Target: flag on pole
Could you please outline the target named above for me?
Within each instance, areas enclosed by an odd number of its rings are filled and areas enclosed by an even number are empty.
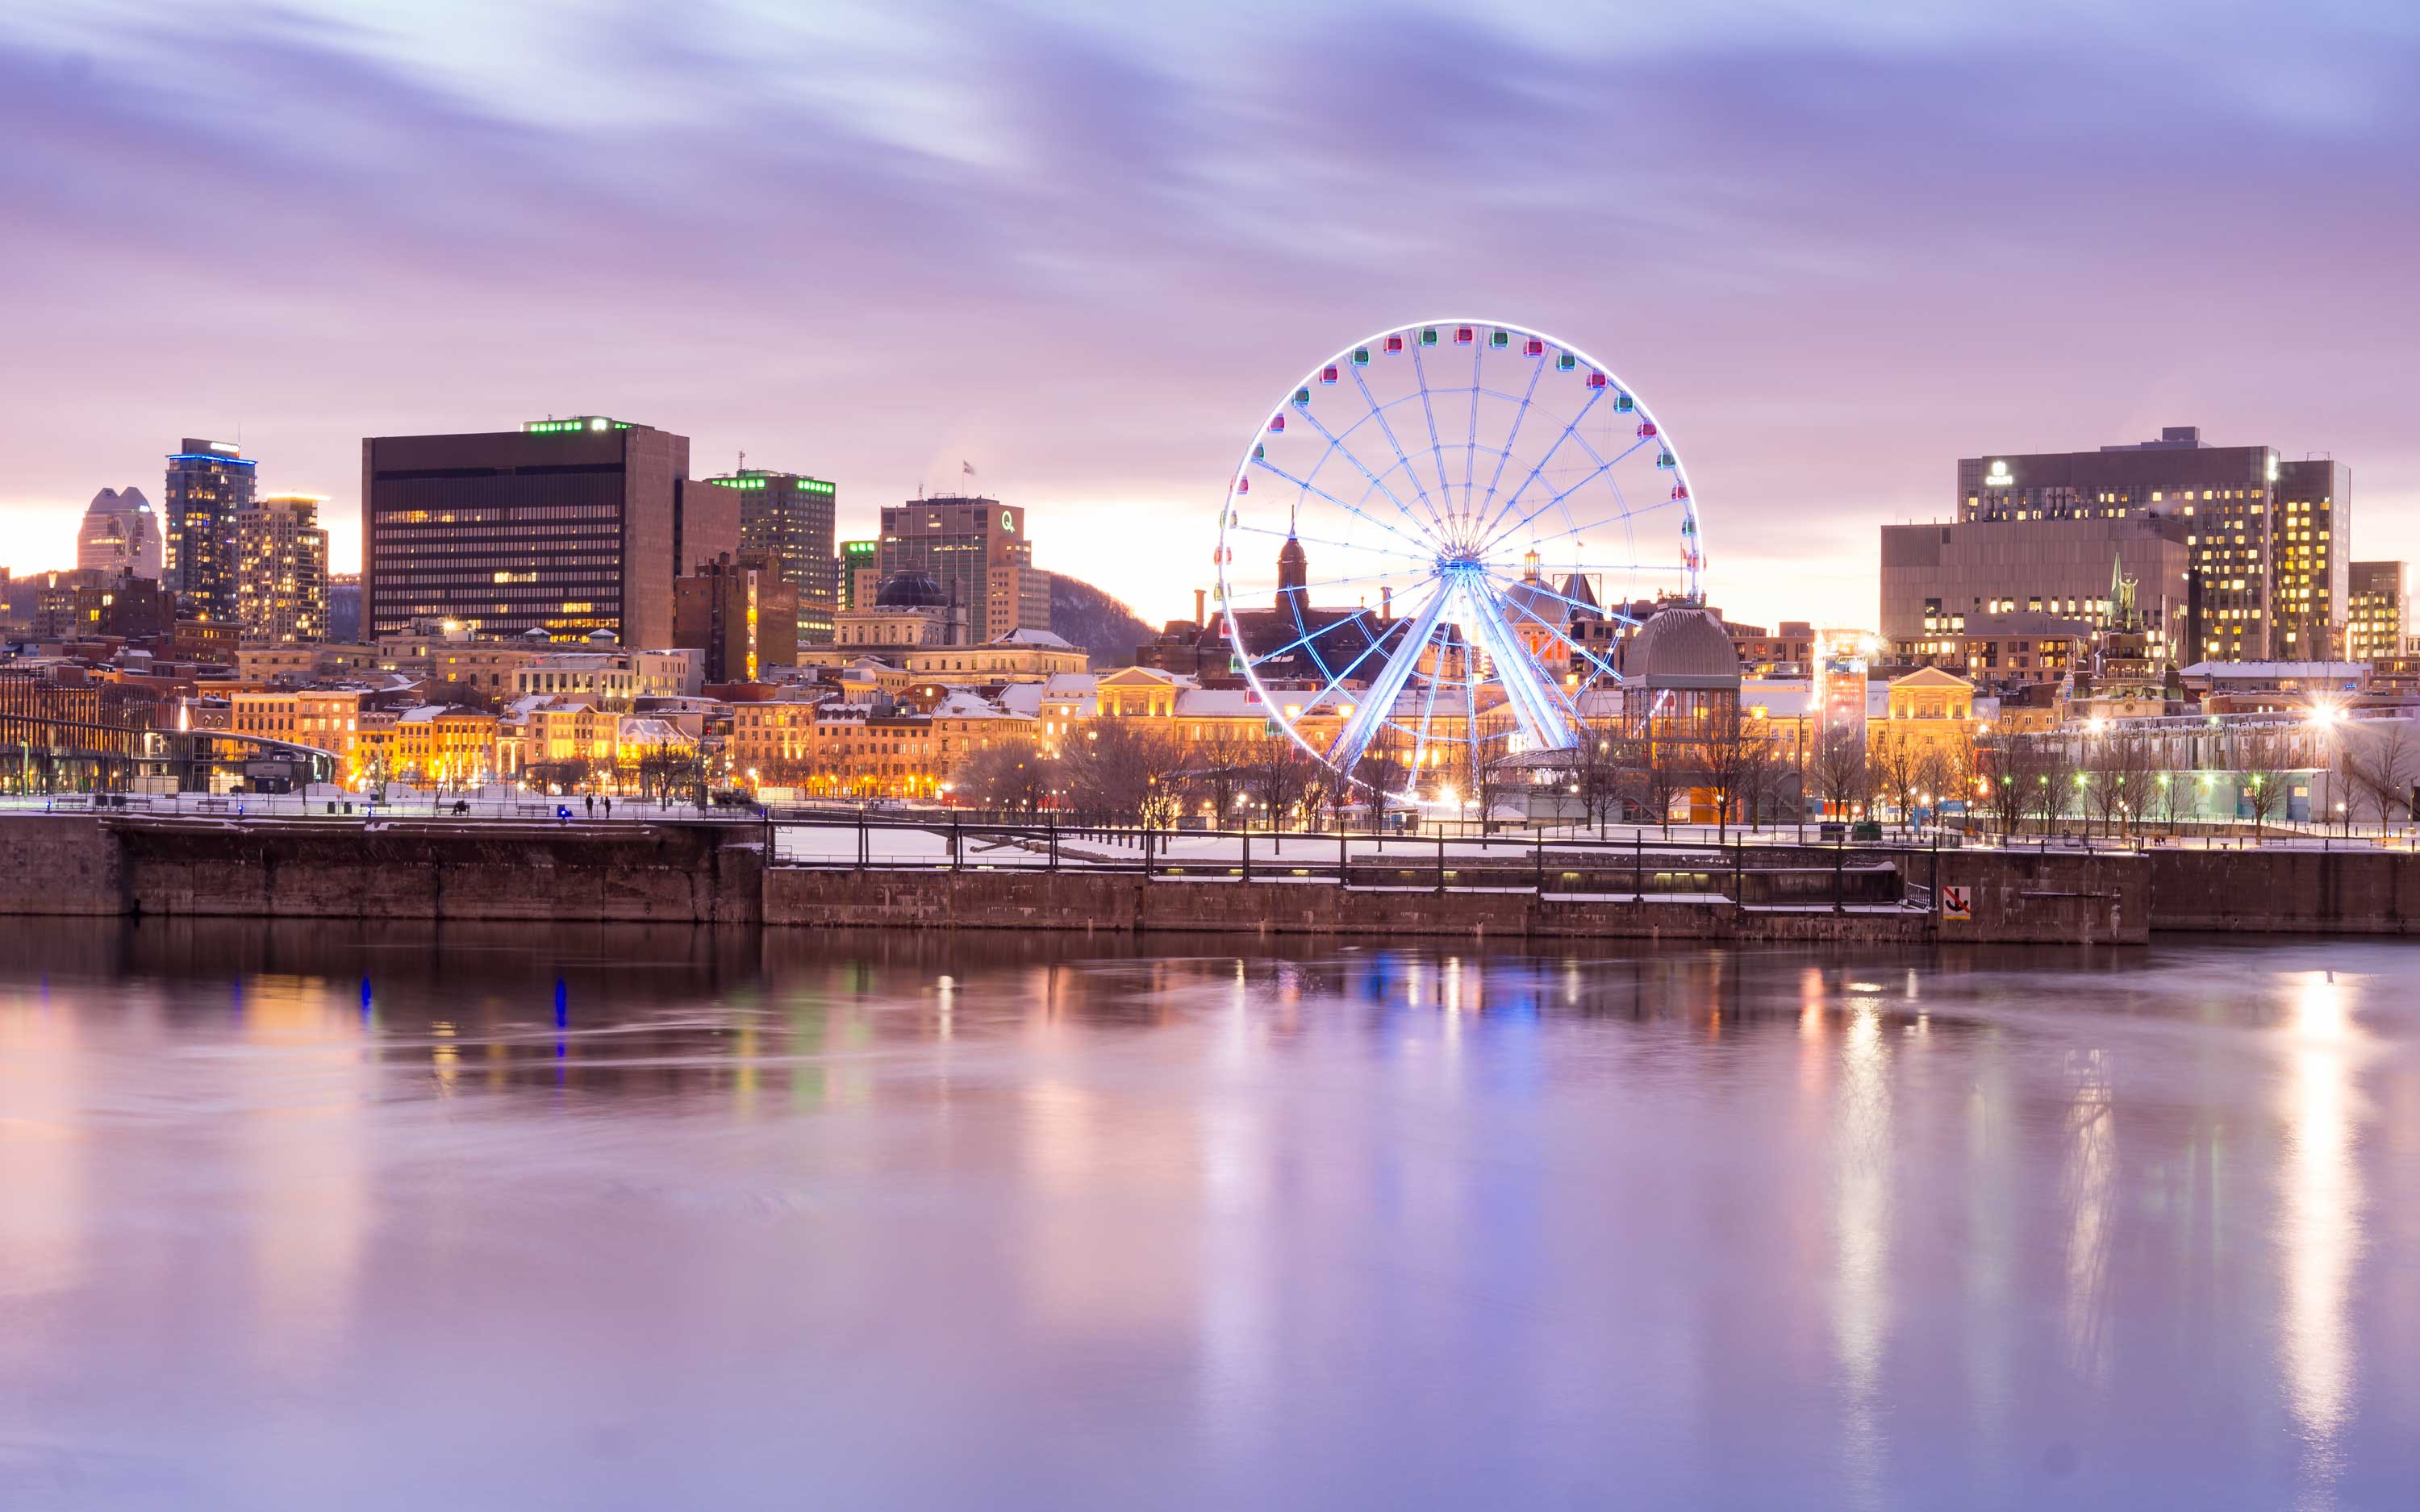
[[[975,471],[970,462],[962,460],[962,474],[968,476],[975,476]]]

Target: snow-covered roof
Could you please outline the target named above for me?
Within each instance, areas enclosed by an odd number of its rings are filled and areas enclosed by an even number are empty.
[[[1016,714],[977,694],[966,691],[953,691],[932,709],[932,717],[939,718],[1028,718],[1030,715]]]
[[[1072,651],[1076,649],[1067,641],[1049,630],[1026,627],[1017,627],[991,640],[987,644],[996,647],[1032,647],[1045,649]]]

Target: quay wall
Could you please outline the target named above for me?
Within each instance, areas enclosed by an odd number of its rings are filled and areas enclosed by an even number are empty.
[[[1913,887],[1936,888],[1931,910],[1873,907],[1870,888],[1849,887],[1847,912],[1832,911],[1819,877],[1749,892],[1749,899],[1797,897],[1791,907],[1630,898],[1592,886],[1589,894],[1336,887],[1325,880],[1180,880],[1083,872],[863,872],[765,866],[760,830],[715,824],[553,825],[431,819],[381,824],[17,815],[0,817],[0,914],[773,924],[790,926],[1554,938],[2143,943],[2153,927],[2410,931],[2420,897],[2407,859],[2376,873],[2349,863],[2383,858],[2253,853],[2185,853],[2151,857],[2071,853],[1782,850],[1764,864],[1807,869],[1895,864]],[[2187,857],[2203,857],[2225,874],[2199,878]],[[1948,918],[1939,905],[1954,892],[1968,917]]]
[[[2150,855],[2155,930],[2402,935],[2420,934],[2420,854],[2374,851],[2253,850],[2247,851],[2155,851]]]

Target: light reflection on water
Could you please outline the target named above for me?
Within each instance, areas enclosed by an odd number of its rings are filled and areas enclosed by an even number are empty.
[[[1657,1505],[2357,1507],[2404,1504],[2420,1455],[2420,1315],[2407,1295],[2420,1257],[2419,949],[2209,941],[2101,954],[1505,953],[1457,946],[1253,948],[1229,942],[830,936],[578,929],[533,933],[155,923],[45,926],[0,940],[0,1507]]]

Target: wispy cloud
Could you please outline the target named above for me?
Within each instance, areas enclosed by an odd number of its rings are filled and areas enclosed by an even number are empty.
[[[1361,331],[1424,313],[1477,307],[1561,331],[1611,358],[1689,439],[1727,596],[1755,612],[1856,614],[1863,606],[1791,601],[1789,527],[1810,518],[1853,540],[1861,520],[1940,507],[1952,456],[1996,445],[2095,444],[2155,419],[2354,458],[2366,501],[2420,495],[2420,463],[2385,376],[2408,367],[2410,337],[2395,328],[2420,223],[2401,187],[2420,135],[2409,89],[2420,39],[2405,8],[2274,8],[1721,5],[1643,17],[1636,7],[1225,7],[1168,15],[1133,6],[116,6],[0,16],[0,211],[10,229],[9,363],[0,379],[0,507],[55,556],[76,505],[101,483],[149,482],[170,440],[241,425],[279,484],[336,493],[341,555],[359,436],[386,429],[503,425],[551,409],[611,409],[690,433],[709,458],[735,452],[831,474],[864,513],[969,452],[1037,510],[1043,556],[1173,612],[1206,562],[1209,504],[1242,434],[1302,366]],[[1173,527],[1199,503],[1201,542]]]

